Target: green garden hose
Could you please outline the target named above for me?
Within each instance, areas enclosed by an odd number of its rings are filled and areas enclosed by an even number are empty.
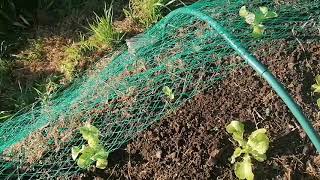
[[[187,14],[192,15],[206,22],[216,31],[221,35],[242,58],[244,58],[247,63],[266,80],[276,93],[281,97],[284,102],[288,107],[302,127],[308,136],[319,153],[320,151],[320,137],[317,133],[308,119],[304,114],[299,106],[295,102],[281,83],[277,79],[268,69],[265,65],[264,65],[254,56],[246,49],[242,45],[239,41],[234,38],[228,31],[215,20],[211,17],[205,14],[198,10],[193,9],[188,7],[184,7],[172,12],[167,16],[166,20],[163,24],[165,27],[169,20],[177,15],[182,14]]]

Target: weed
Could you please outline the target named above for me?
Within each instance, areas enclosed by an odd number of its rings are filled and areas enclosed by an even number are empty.
[[[82,57],[80,49],[79,49],[75,44],[70,47],[68,47],[65,51],[66,57],[62,62],[60,66],[60,71],[64,73],[66,79],[68,80],[72,80],[74,76],[76,66],[78,62],[81,58]]]
[[[239,14],[241,17],[245,18],[246,23],[248,23],[253,29],[252,36],[256,38],[260,38],[263,34],[265,30],[263,23],[264,22],[268,19],[278,17],[277,13],[272,11],[269,11],[267,7],[259,7],[259,11],[257,11],[254,13],[249,12],[246,8],[246,6],[242,6],[240,9]]]
[[[85,40],[83,36],[81,41],[77,43],[72,45],[71,47],[67,48],[65,52],[66,56],[60,67],[61,70],[64,74],[67,80],[70,81],[74,78],[75,74],[77,71],[77,67],[81,60],[85,60],[86,57],[92,52],[101,49],[111,48],[114,44],[119,42],[122,38],[120,34],[114,28],[112,22],[113,15],[112,10],[112,6],[108,9],[104,8],[104,17],[99,17],[96,13],[96,19],[94,23],[89,25],[89,29],[92,34],[89,38]]]
[[[111,46],[115,43],[120,41],[121,37],[119,33],[114,29],[113,24],[113,18],[112,5],[108,10],[105,5],[104,14],[104,16],[100,17],[95,13],[96,18],[94,23],[89,25],[92,35],[89,39],[89,43],[93,46],[99,48],[103,47],[104,46]]]
[[[60,66],[60,70],[64,75],[67,80],[67,81],[71,81],[74,77],[78,70],[76,69],[79,64],[81,60],[85,59],[86,55],[96,49],[87,41],[85,40],[83,40],[79,42],[72,45],[65,50],[65,57]]]
[[[232,121],[226,128],[227,132],[232,134],[233,139],[240,145],[235,150],[233,154],[230,159],[232,164],[235,163],[235,167],[234,171],[236,175],[239,179],[254,180],[254,175],[252,171],[252,167],[253,165],[251,161],[251,156],[255,159],[260,162],[264,161],[267,157],[266,156],[266,152],[269,147],[269,139],[266,134],[266,129],[259,129],[251,133],[247,141],[243,138],[244,130],[244,124],[238,121]],[[236,158],[242,156],[240,155],[244,154],[241,162],[236,162]]]
[[[124,12],[126,15],[126,16],[131,18],[141,24],[145,27],[149,27],[150,26],[154,23],[158,21],[161,17],[161,7],[163,7],[163,0],[130,0],[129,5],[129,10],[124,10]]]
[[[39,85],[39,88],[34,88],[38,95],[38,99],[39,99],[42,105],[48,105],[49,101],[53,96],[54,94],[57,90],[59,86],[54,80],[54,78],[47,78],[44,83]]]
[[[40,61],[44,60],[45,56],[44,46],[42,41],[38,39],[39,40],[30,40],[29,42],[29,46],[27,50],[23,51],[17,55],[18,58],[22,60],[25,60],[33,62],[34,61]]]

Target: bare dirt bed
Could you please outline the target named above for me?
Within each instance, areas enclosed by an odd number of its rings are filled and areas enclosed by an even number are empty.
[[[104,179],[236,179],[232,167],[228,159],[232,155],[234,147],[230,137],[225,130],[225,126],[232,120],[242,120],[245,124],[246,132],[252,132],[255,128],[267,128],[271,142],[271,146],[267,154],[268,158],[264,163],[254,162],[256,179],[320,179],[320,160],[306,135],[282,101],[271,89],[264,80],[259,77],[250,67],[236,69],[225,79],[210,89],[195,97],[192,101],[188,102],[175,113],[155,124],[121,149],[111,154],[108,170],[95,172],[82,177],[85,179],[95,177],[100,177]],[[316,98],[312,93],[311,88],[316,74],[320,73],[320,44],[313,43],[293,46],[284,42],[280,42],[262,48],[255,53],[285,85],[306,114],[313,122],[316,129],[320,129],[320,116],[319,109],[316,105]]]

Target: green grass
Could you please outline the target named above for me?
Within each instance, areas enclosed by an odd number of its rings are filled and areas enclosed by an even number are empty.
[[[45,56],[45,53],[43,44],[42,40],[38,39],[36,40],[30,40],[29,45],[29,46],[26,51],[19,56],[17,57],[22,60],[33,61],[40,61],[44,60]]]
[[[68,47],[65,51],[66,56],[61,65],[60,64],[60,69],[61,71],[64,75],[67,81],[71,81],[74,77],[76,72],[76,67],[81,59],[83,58],[83,53],[81,49],[78,44],[73,44],[72,46]]]
[[[18,6],[12,7],[16,9],[10,9],[5,6],[0,7],[5,13],[0,14],[0,38],[4,37],[0,45],[0,122],[5,120],[17,112],[35,102],[39,102],[44,105],[55,92],[60,82],[67,84],[73,80],[76,76],[81,74],[88,65],[95,60],[96,51],[111,50],[121,39],[121,35],[115,31],[112,25],[113,15],[112,7],[108,8],[103,8],[104,3],[108,0],[40,0],[35,2],[40,3],[32,9],[34,10],[44,12],[44,17],[48,16],[53,18],[55,24],[50,24],[49,27],[54,25],[70,27],[69,23],[77,27],[85,23],[85,17],[91,23],[88,27],[86,36],[67,47],[63,50],[64,56],[58,60],[58,67],[54,66],[55,70],[54,74],[60,76],[60,71],[63,77],[58,80],[50,80],[47,74],[42,74],[36,79],[21,81],[15,78],[16,68],[24,68],[31,64],[35,66],[43,60],[47,63],[47,54],[49,58],[51,51],[46,49],[49,46],[44,38],[51,34],[46,34],[46,30],[41,32],[42,26],[35,28],[36,34],[32,29],[30,34],[26,29],[27,25],[20,17],[16,20],[13,10],[20,9]],[[33,21],[39,18],[35,15],[31,20],[22,14],[29,23],[31,28],[32,24],[38,25]],[[58,27],[58,32],[52,32],[52,34],[60,36],[62,33]],[[1,19],[3,15],[9,16],[11,21],[7,19]],[[0,5],[7,2],[11,2],[13,0],[4,0]],[[83,32],[84,28],[80,28],[76,30]],[[20,1],[29,5],[31,2]],[[74,40],[77,37],[66,37]],[[19,22],[23,27],[14,22]],[[31,15],[31,11],[26,11]]]
[[[110,46],[110,47],[114,44],[119,42],[121,40],[121,36],[120,33],[116,32],[116,31],[113,26],[113,14],[112,7],[111,5],[109,9],[106,9],[106,5],[104,11],[104,16],[100,17],[95,13],[96,17],[94,23],[89,25],[89,29],[92,34],[92,35],[89,39],[91,45],[98,48],[103,47]]]
[[[42,105],[48,105],[49,101],[58,90],[60,86],[57,82],[61,78],[57,76],[52,76],[54,77],[49,77],[45,79],[34,87],[34,89],[37,93],[38,95],[37,100],[39,100],[40,101]]]
[[[78,71],[77,67],[80,61],[86,61],[87,57],[89,57],[92,53],[101,49],[105,49],[112,48],[121,41],[122,37],[120,33],[116,31],[113,25],[113,17],[112,6],[108,9],[104,8],[104,15],[100,17],[95,13],[96,17],[94,23],[90,24],[88,29],[91,35],[90,37],[86,39],[83,36],[81,41],[72,45],[72,46],[67,48],[65,52],[66,56],[65,60],[63,61],[61,66],[61,70],[64,74],[67,80],[67,81],[71,81],[75,76]]]
[[[130,18],[147,28],[148,27],[155,23],[162,17],[162,12],[161,14],[162,9],[167,7],[169,5],[180,0],[130,0],[129,4],[129,8],[128,10],[124,10],[125,15]]]

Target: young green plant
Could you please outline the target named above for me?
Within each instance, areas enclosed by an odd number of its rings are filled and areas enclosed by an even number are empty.
[[[233,164],[235,163],[234,169],[235,175],[240,179],[254,180],[254,175],[252,171],[252,158],[253,158],[260,162],[266,160],[266,152],[269,147],[269,139],[266,133],[266,129],[262,128],[255,131],[251,133],[251,134],[246,141],[243,136],[244,132],[244,124],[238,121],[232,121],[226,128],[227,132],[231,134],[233,138],[239,145],[235,150],[233,154],[230,159],[231,163]],[[236,163],[236,159],[242,156],[242,161]]]
[[[265,21],[269,19],[278,17],[278,15],[276,12],[270,11],[269,11],[267,7],[259,7],[259,11],[257,11],[254,13],[251,12],[247,10],[246,6],[242,6],[240,9],[239,14],[241,17],[245,18],[246,23],[250,25],[253,29],[252,36],[256,38],[261,38],[265,30],[265,26],[263,24]]]
[[[88,145],[82,145],[81,149],[79,146],[72,147],[72,160],[76,160],[78,156],[77,164],[80,168],[89,169],[92,163],[96,162],[96,167],[100,169],[105,169],[108,163],[107,160],[109,154],[105,149],[100,143],[99,137],[100,133],[98,129],[90,124],[86,124],[86,125],[80,128],[80,134],[81,132],[83,138],[88,142]]]
[[[316,93],[320,93],[320,75],[317,75],[315,78],[316,83],[312,85],[313,92]],[[320,109],[320,98],[317,99],[317,104]]]
[[[164,94],[165,94],[168,99],[173,100],[174,100],[175,96],[174,98],[174,93],[172,89],[167,86],[164,86],[162,90]]]

